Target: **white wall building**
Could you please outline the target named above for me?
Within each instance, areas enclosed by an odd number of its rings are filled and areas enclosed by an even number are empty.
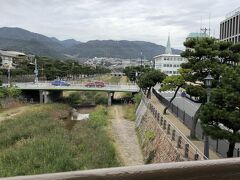
[[[11,69],[15,68],[14,64],[16,60],[26,59],[27,55],[23,53],[14,51],[6,51],[0,50],[0,60],[1,60],[0,64],[0,68],[7,69]]]
[[[168,37],[167,45],[164,54],[158,55],[154,57],[153,56],[154,62],[154,67],[155,69],[159,69],[163,72],[168,75],[177,75],[179,74],[178,70],[180,69],[180,65],[185,62],[187,61],[187,60],[179,55],[175,54],[172,54],[172,52],[170,42],[170,37]]]
[[[221,22],[220,25],[220,40],[225,41],[230,41],[236,44],[236,43],[240,43],[240,7],[231,12],[226,15],[226,19]]]

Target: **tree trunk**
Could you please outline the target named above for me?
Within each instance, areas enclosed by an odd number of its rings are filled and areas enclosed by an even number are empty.
[[[227,157],[233,157],[234,148],[235,146],[235,142],[229,142],[230,144],[229,143],[229,148],[227,153]]]
[[[164,114],[166,114],[167,109],[169,108],[172,102],[175,98],[179,89],[184,85],[182,84],[178,86],[177,87],[175,91],[174,95],[170,100],[167,106],[164,108],[163,113]]]

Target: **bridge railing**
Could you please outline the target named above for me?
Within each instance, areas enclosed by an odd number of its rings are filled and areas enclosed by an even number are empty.
[[[52,81],[39,81],[39,82],[35,84],[34,82],[14,82],[13,85],[18,84],[34,85],[41,84],[47,84],[51,85]],[[122,85],[129,86],[137,86],[137,84],[135,83],[106,83],[108,82],[104,83],[107,86],[118,86]],[[80,85],[84,86],[88,83],[86,82],[72,81],[68,81],[68,83],[72,86],[76,85]]]
[[[192,179],[197,180],[201,180],[205,179],[210,180],[240,180],[240,175],[239,171],[240,167],[240,158],[231,158],[229,159],[213,160],[201,161],[197,161],[165,163],[145,165],[122,167],[112,168],[98,169],[79,171],[64,172],[48,174],[33,175],[27,176],[20,176],[4,178],[6,180],[33,180],[37,179],[48,180],[65,180],[63,179],[72,180],[83,180],[87,179],[92,180],[110,180],[114,179],[123,180],[176,180],[188,180]]]
[[[114,90],[112,91],[121,90],[138,91],[139,89],[137,85],[135,84],[121,84],[123,83],[115,84],[105,84],[105,86],[104,87],[100,87],[96,86],[86,87],[86,84],[80,83],[79,82],[74,84],[75,83],[70,84],[70,86],[55,86],[51,84],[52,83],[48,81],[46,82],[41,82],[43,81],[34,84],[33,82],[29,83],[15,83],[12,85],[16,85],[14,86],[24,89],[28,88],[29,89],[38,89],[43,88],[45,89],[50,88],[52,89],[61,87],[63,89],[71,89],[80,88],[85,89],[87,88],[92,89],[96,88],[101,90],[101,89],[109,91]]]

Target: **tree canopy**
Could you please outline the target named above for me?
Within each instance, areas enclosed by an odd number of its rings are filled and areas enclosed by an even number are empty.
[[[138,83],[139,87],[143,89],[143,90],[147,90],[148,91],[147,95],[149,96],[151,91],[150,91],[152,87],[156,85],[157,83],[161,83],[164,79],[167,76],[159,70],[152,70],[150,71],[149,71],[143,74],[139,79]]]
[[[84,74],[85,75],[102,74],[111,72],[110,71],[110,70],[101,66],[97,66],[95,67],[78,63],[77,61],[71,60],[67,60],[53,59],[46,57],[35,57],[37,58],[37,62],[39,73],[39,77],[41,77],[45,76],[48,80],[52,80],[58,77],[76,76]],[[26,61],[19,64],[18,64],[16,69],[12,69],[11,72],[11,76],[22,75],[26,75],[33,74],[34,72],[34,64]],[[8,72],[5,70],[1,70],[0,75],[1,73],[5,74]]]
[[[186,82],[192,82],[190,83],[185,83],[184,87],[189,95],[199,96],[202,102],[202,105],[199,114],[204,132],[213,138],[222,139],[226,139],[230,142],[227,154],[228,157],[232,157],[235,143],[240,141],[240,135],[238,131],[240,130],[240,115],[239,111],[240,105],[239,93],[240,79],[240,72],[238,63],[240,62],[240,44],[233,44],[232,42],[218,41],[213,38],[195,38],[188,40],[184,43],[186,50],[181,55],[189,60],[187,62],[181,65],[182,69],[182,76]],[[204,84],[204,79],[209,73],[213,76],[214,80],[213,80],[211,97],[209,103],[206,102],[206,87]],[[194,86],[195,83],[199,85]]]

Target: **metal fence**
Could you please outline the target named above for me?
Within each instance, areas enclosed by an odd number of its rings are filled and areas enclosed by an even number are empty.
[[[180,121],[190,129],[194,128],[193,127],[194,119],[196,117],[192,116],[191,116],[181,109],[173,104],[172,103],[169,109]],[[209,143],[211,147],[214,151],[218,153],[223,157],[227,157],[227,153],[229,144],[227,140],[221,140],[219,139],[215,140],[209,137]],[[195,133],[196,137],[203,140],[204,137],[202,128],[200,120],[198,120],[196,126]],[[152,92],[163,105],[167,106],[169,102],[167,99],[166,99],[153,88]],[[234,157],[239,157],[240,152],[239,148],[235,148],[234,151]]]
[[[206,160],[207,158],[188,138],[170,121],[161,114],[154,105],[150,104],[149,107],[150,110],[153,116],[158,123],[166,134],[168,135],[172,142],[172,144],[175,144],[177,149],[178,149],[184,158],[188,160]]]
[[[170,121],[160,113],[154,105],[150,103],[144,94],[142,96],[142,103],[144,103],[150,111],[153,117],[157,122],[160,127],[166,135],[167,135],[171,142],[177,149],[185,160],[206,160],[207,158],[188,138]]]

